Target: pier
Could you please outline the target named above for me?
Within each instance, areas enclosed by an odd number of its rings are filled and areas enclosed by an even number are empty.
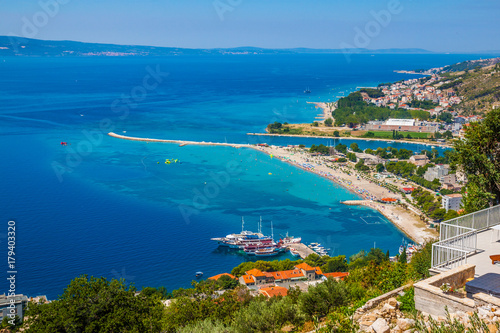
[[[253,148],[253,146],[246,144],[225,143],[211,142],[203,142],[205,141],[199,142],[195,141],[177,140],[157,139],[147,138],[133,137],[121,135],[117,134],[113,132],[109,132],[108,135],[112,137],[122,139],[134,141],[152,142],[156,142],[171,143],[179,144],[179,146],[194,145],[218,146],[228,146],[236,148],[240,148],[245,147]]]
[[[311,254],[315,253],[316,255],[317,253],[308,247],[304,244],[300,243],[296,243],[294,244],[287,244],[286,246],[287,248],[292,247],[297,251],[302,259],[304,259]]]

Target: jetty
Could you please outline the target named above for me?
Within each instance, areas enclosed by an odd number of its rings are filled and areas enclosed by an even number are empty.
[[[154,142],[173,143],[179,144],[180,146],[193,145],[221,146],[227,146],[237,148],[248,147],[252,148],[252,146],[248,144],[224,143],[213,142],[209,142],[201,141],[202,142],[195,141],[175,140],[159,139],[147,138],[133,137],[117,134],[113,132],[109,132],[108,135],[112,137],[122,139],[134,141]]]
[[[316,253],[314,254],[318,254],[310,248],[305,245],[306,244],[299,243],[295,243],[293,244],[287,244],[286,247],[288,248],[292,247],[298,252],[300,257],[303,259],[304,259],[311,254]]]

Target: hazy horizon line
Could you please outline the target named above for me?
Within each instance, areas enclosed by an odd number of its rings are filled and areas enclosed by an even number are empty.
[[[115,42],[97,42],[77,40],[67,39],[52,39],[30,38],[21,36],[7,35],[0,35],[2,37],[13,38],[19,38],[31,40],[62,42],[73,42],[89,44],[111,45],[124,46],[138,46],[145,47],[168,48],[199,50],[227,49],[250,48],[270,50],[308,49],[311,50],[365,50],[369,51],[392,50],[390,49],[399,50],[410,50],[414,49],[431,53],[444,54],[450,53],[455,54],[494,53],[500,53],[500,50],[484,50],[462,51],[439,51],[431,50],[419,47],[388,47],[372,49],[366,48],[349,48],[345,49],[341,48],[324,48],[301,46],[279,47],[267,47],[251,45],[228,46],[210,47],[197,47],[175,46],[156,45],[146,44],[138,44],[134,43],[130,44],[123,44]]]

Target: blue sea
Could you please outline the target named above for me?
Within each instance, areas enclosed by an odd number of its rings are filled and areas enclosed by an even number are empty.
[[[138,288],[165,286],[169,290],[189,286],[196,271],[204,271],[205,277],[229,271],[241,262],[254,259],[219,248],[210,238],[240,231],[243,216],[246,229],[256,231],[260,216],[263,221],[263,232],[270,235],[272,222],[275,239],[286,234],[301,237],[305,243],[320,242],[334,255],[350,255],[376,246],[395,254],[405,236],[378,212],[362,207],[350,207],[339,204],[342,200],[357,199],[356,195],[318,176],[301,170],[254,150],[127,141],[106,136],[107,131],[141,137],[238,143],[301,144],[328,144],[328,139],[249,137],[248,132],[263,132],[267,124],[273,122],[312,122],[318,111],[309,101],[334,101],[358,88],[419,76],[399,74],[393,70],[435,67],[481,57],[477,55],[353,55],[350,63],[341,55],[264,55],[176,56],[165,58],[122,58],[116,57],[56,58],[15,57],[0,59],[0,147],[3,158],[0,176],[0,242],[5,278],[0,279],[0,292],[7,292],[7,229],[9,220],[16,221],[16,292],[33,296],[43,294],[54,300],[74,277],[84,274],[124,279]],[[395,147],[419,151],[428,147],[414,144],[390,143]],[[356,141],[363,148],[377,148],[388,143]],[[165,159],[178,159],[179,163],[165,164]],[[279,259],[292,258],[283,254]]]

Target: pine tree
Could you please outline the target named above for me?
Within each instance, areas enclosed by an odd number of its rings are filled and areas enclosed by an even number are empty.
[[[407,260],[406,247],[404,247],[403,252],[399,255],[398,260],[398,262],[403,263],[407,263]]]

